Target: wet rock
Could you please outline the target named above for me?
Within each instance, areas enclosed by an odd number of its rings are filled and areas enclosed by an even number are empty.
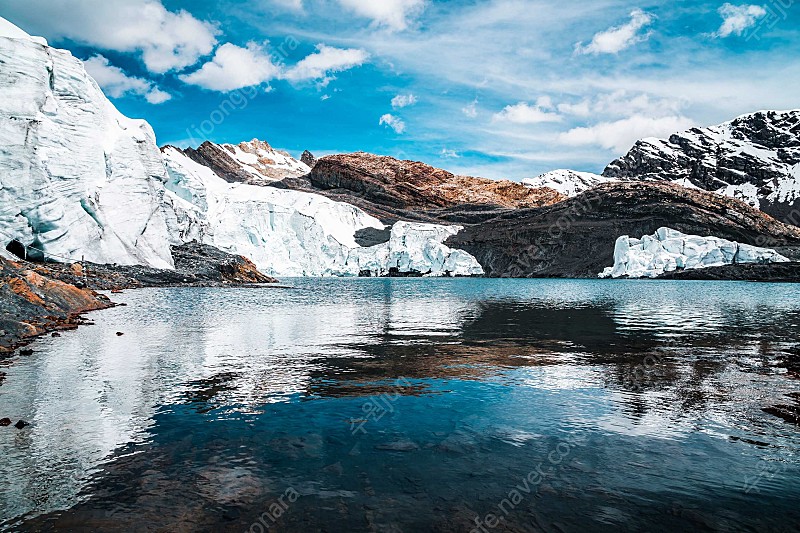
[[[30,425],[29,423],[23,420],[19,420],[14,426],[16,428],[20,430]]]
[[[23,356],[28,356],[33,355],[34,351],[35,350],[29,349],[22,349],[18,352]]]
[[[122,332],[116,332],[116,336],[118,336],[119,337],[124,335],[124,333]]]
[[[12,421],[8,418],[3,418],[1,419],[0,420],[0,427],[6,427],[11,425]]]
[[[63,336],[61,334],[57,332],[53,332],[51,335],[51,337],[56,338]]]

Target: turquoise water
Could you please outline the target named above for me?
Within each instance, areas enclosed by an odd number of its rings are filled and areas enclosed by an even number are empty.
[[[113,296],[129,305],[89,315],[97,324],[34,343],[34,355],[1,361],[0,416],[33,422],[28,429],[1,428],[0,529],[94,531],[468,531],[790,531],[800,529],[800,428],[790,419],[772,413],[796,410],[800,399],[800,285],[778,284],[454,279],[378,279],[314,280],[287,280],[293,289],[146,289]]]

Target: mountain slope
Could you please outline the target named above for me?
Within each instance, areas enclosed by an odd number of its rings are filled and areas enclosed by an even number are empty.
[[[166,175],[152,130],[146,122],[128,119],[119,113],[85,71],[82,63],[68,52],[44,46],[41,40],[20,35],[4,26],[7,37],[0,36],[0,199],[0,246],[5,247],[13,240],[46,251],[48,258],[85,259],[100,263],[143,264],[160,268],[172,268],[166,223],[161,207],[161,196]],[[36,249],[29,249],[30,257],[42,256]]]

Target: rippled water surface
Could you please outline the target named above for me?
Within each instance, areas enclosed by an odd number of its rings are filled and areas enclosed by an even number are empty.
[[[35,354],[0,361],[0,416],[32,422],[28,429],[0,428],[0,529],[94,531],[444,531],[795,531],[800,529],[800,408],[800,286],[779,284],[517,280],[305,280],[289,280],[294,289],[146,289],[113,296],[127,306],[91,314],[96,324],[34,343]]]

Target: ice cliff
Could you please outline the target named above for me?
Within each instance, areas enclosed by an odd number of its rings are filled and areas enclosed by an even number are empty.
[[[606,268],[599,276],[603,278],[618,278],[622,277],[635,278],[655,278],[667,272],[671,272],[681,269],[696,269],[734,264],[788,262],[789,260],[771,249],[761,248],[714,237],[704,237],[693,235],[687,235],[670,228],[660,228],[655,234],[637,239],[622,235],[616,242],[614,253],[614,266]]]
[[[49,258],[60,260],[87,260],[100,263],[140,264],[162,268],[173,267],[165,218],[162,208],[163,183],[166,175],[152,130],[146,122],[128,119],[119,113],[84,69],[83,64],[68,52],[48,47],[41,38],[32,38],[3,19],[0,28],[0,197],[0,246],[5,247],[13,240],[45,251]]]

